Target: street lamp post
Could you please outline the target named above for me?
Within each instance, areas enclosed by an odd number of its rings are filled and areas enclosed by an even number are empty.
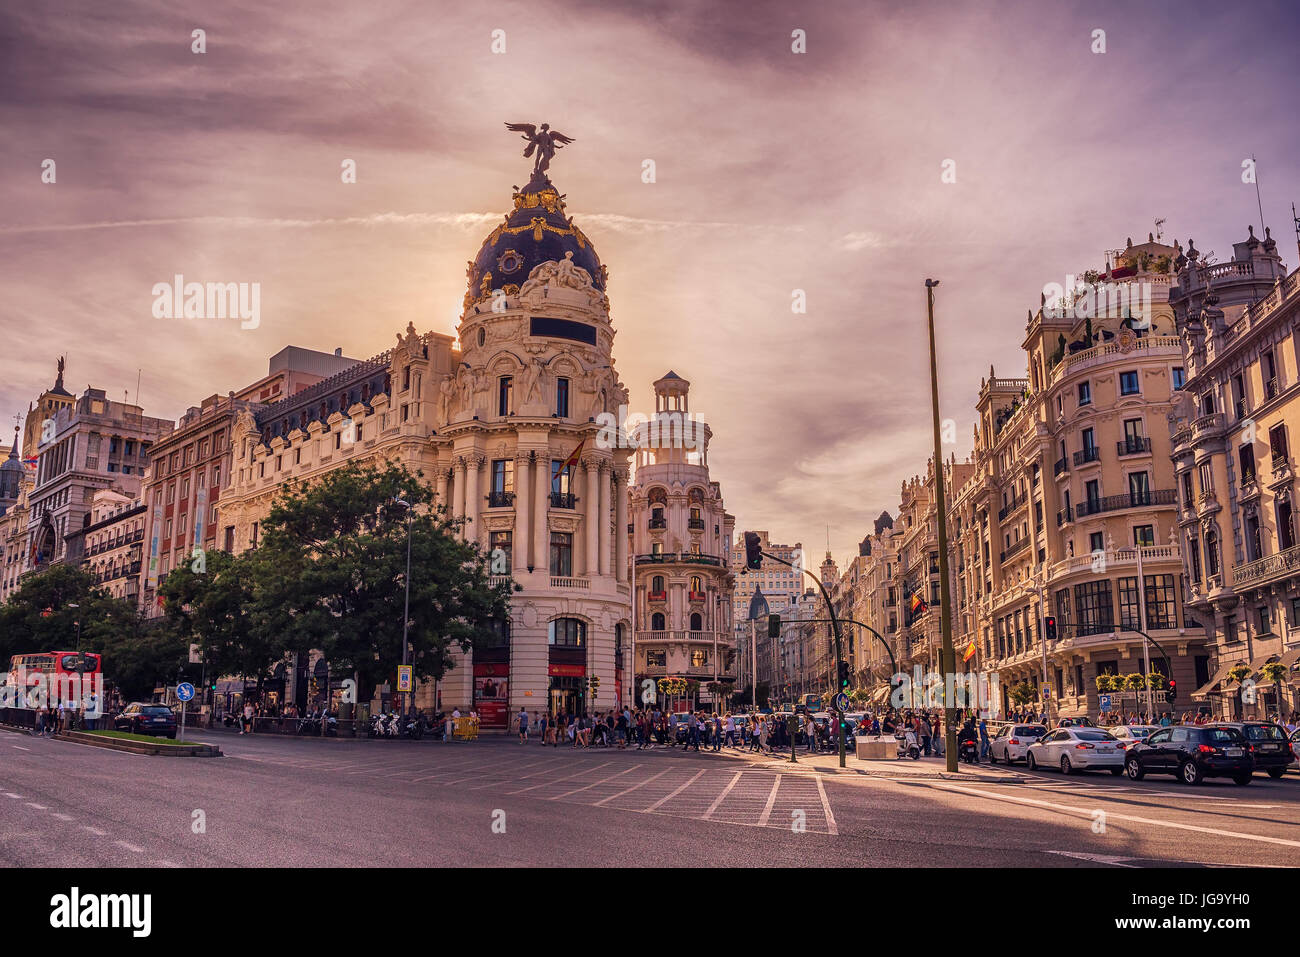
[[[411,562],[412,518],[412,507],[410,503],[400,498],[394,500],[394,504],[402,506],[406,508],[408,540],[405,581],[405,594],[403,632],[402,663],[404,667],[409,665],[409,645],[408,641]],[[406,714],[408,709],[404,692],[402,714]],[[412,701],[414,696],[414,684],[412,678]]]
[[[948,573],[946,496],[943,486],[941,440],[937,378],[937,357],[934,320],[934,289],[940,282],[926,278],[932,402],[935,491],[937,515],[940,574],[941,650],[941,671],[947,676],[955,676],[955,656],[952,643],[950,586]],[[946,689],[953,687],[953,683],[945,679],[945,759],[948,772],[957,773],[958,767],[955,701],[950,699]]]
[[[78,683],[77,694],[84,700],[84,659],[82,655],[81,641],[80,614],[74,622],[76,630],[76,643],[78,678]],[[79,603],[69,603],[67,607],[79,610]]]

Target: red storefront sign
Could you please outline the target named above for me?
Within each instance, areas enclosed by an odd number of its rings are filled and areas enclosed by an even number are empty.
[[[586,672],[585,665],[548,664],[548,675],[552,677],[586,677]]]
[[[507,728],[509,719],[508,708],[509,665],[504,663],[475,663],[474,668],[474,695],[475,709],[479,715],[481,726],[487,728]]]

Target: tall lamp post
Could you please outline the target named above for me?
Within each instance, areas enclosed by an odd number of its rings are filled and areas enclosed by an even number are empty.
[[[410,664],[408,636],[409,624],[409,608],[411,565],[412,515],[412,505],[404,499],[394,499],[394,504],[405,507],[406,511],[408,537],[405,582],[405,599],[404,608],[403,631],[402,663],[405,667]],[[408,711],[404,692],[402,712],[404,716]],[[412,679],[412,701],[414,694],[414,685]]]
[[[947,514],[945,490],[943,486],[941,440],[937,378],[937,360],[934,319],[934,289],[940,282],[927,278],[925,282],[927,296],[933,424],[935,491],[937,514],[941,595],[940,600],[941,624],[941,670],[946,676],[955,675],[955,655],[952,642],[950,586],[948,572],[947,545]],[[945,759],[948,773],[958,772],[957,737],[954,725],[956,718],[955,701],[945,695]],[[950,682],[945,681],[945,688],[953,687]]]
[[[74,622],[76,630],[76,646],[78,666],[78,683],[77,694],[82,697],[84,703],[84,660],[81,647],[81,639],[80,616],[78,612],[77,620]],[[79,610],[79,603],[69,603],[67,607]]]

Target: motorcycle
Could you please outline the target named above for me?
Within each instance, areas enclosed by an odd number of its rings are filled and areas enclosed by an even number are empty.
[[[973,764],[979,764],[979,750],[977,742],[973,739],[965,739],[960,742],[958,756],[960,761]]]
[[[296,735],[319,735],[320,731],[320,720],[316,715],[309,714],[300,718],[297,726]]]
[[[894,734],[898,743],[896,755],[896,759],[907,757],[918,761],[921,751],[915,732],[909,729],[905,732]]]
[[[419,740],[423,737],[424,729],[423,715],[414,715],[403,718],[400,724],[401,732],[401,736],[410,738],[414,740]]]

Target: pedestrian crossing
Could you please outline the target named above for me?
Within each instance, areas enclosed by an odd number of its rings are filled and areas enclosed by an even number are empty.
[[[278,752],[270,747],[244,747],[222,744],[228,759],[335,775],[381,778],[387,786],[401,783],[435,792],[443,788],[472,791],[488,791],[508,797],[605,808],[630,813],[664,815],[734,825],[827,835],[839,834],[830,799],[821,776],[749,767],[721,761],[700,768],[698,760],[673,753],[600,751],[576,753],[569,749],[479,747],[448,752],[437,746],[401,746],[383,754],[370,747],[339,753]]]

